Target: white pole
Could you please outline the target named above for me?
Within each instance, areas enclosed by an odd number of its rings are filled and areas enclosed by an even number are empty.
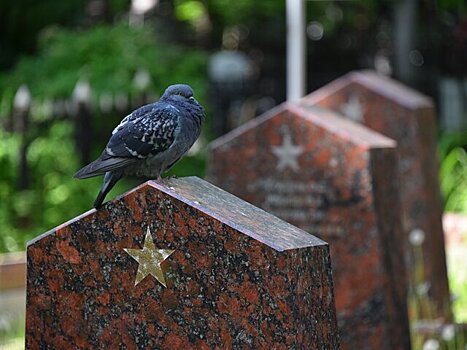
[[[305,95],[305,81],[306,76],[305,63],[305,10],[304,0],[286,0],[287,2],[287,58],[287,101],[296,101]]]

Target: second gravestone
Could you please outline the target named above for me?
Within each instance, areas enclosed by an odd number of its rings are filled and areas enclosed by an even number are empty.
[[[26,349],[318,349],[338,349],[338,340],[329,249],[325,242],[197,178],[168,179],[160,183],[148,182],[118,199],[106,204],[98,211],[92,210],[29,242],[27,250],[27,284]]]
[[[417,263],[413,249],[407,249],[407,271],[411,281],[429,286],[429,294],[434,305],[424,317],[440,317],[451,318],[450,297],[448,284],[442,224],[442,211],[440,190],[438,180],[438,164],[436,150],[435,110],[431,99],[395,81],[370,71],[351,72],[303,98],[303,104],[316,105],[338,111],[349,118],[397,141],[398,148],[400,187],[403,221],[403,227],[407,241],[410,236],[424,236],[423,251],[424,262],[419,263],[423,268],[422,280],[416,281],[415,267]]]
[[[393,141],[366,128],[326,111],[315,108],[304,108],[290,104],[283,104],[265,115],[252,121],[214,141],[210,146],[209,179],[219,186],[301,228],[319,236],[330,243],[335,285],[336,304],[342,349],[408,349],[410,345],[406,300],[406,282],[403,261],[403,245],[405,241],[402,233],[397,183],[397,167],[395,145]]]

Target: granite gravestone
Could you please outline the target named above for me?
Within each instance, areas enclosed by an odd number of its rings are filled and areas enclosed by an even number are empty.
[[[329,248],[325,242],[197,178],[165,179],[158,183],[150,181],[97,210],[92,210],[30,241],[27,248],[27,292],[26,349],[338,349],[338,341]]]
[[[317,105],[343,113],[347,117],[389,137],[397,141],[398,147],[400,187],[403,221],[403,227],[406,237],[424,235],[423,249],[424,255],[424,274],[423,281],[416,281],[430,286],[429,294],[435,307],[432,317],[444,316],[449,319],[451,314],[442,223],[442,210],[438,176],[438,163],[436,149],[435,110],[431,99],[397,82],[370,71],[350,73],[303,98],[302,104]],[[413,249],[406,245],[407,272],[410,281],[415,281],[414,267],[416,263]]]
[[[208,176],[213,183],[303,229],[319,236],[330,244],[334,274],[336,305],[342,349],[406,349],[410,347],[406,300],[406,284],[403,261],[403,242],[397,184],[395,142],[366,128],[327,111],[316,108],[304,108],[290,104],[284,104],[214,141],[210,146]]]

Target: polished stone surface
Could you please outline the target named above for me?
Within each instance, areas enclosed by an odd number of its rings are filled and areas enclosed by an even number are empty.
[[[329,111],[290,104],[283,104],[264,115],[221,137],[210,145],[208,174],[210,181],[230,192],[325,240],[330,244],[334,275],[336,302],[342,349],[406,349],[410,347],[406,299],[406,281],[403,260],[403,246],[405,242],[402,231],[397,176],[397,161],[394,141]]]
[[[408,275],[410,279],[429,286],[429,293],[435,305],[432,316],[450,318],[451,314],[442,223],[442,205],[438,177],[438,168],[435,108],[431,99],[414,90],[395,81],[370,71],[351,72],[303,98],[302,104],[315,105],[335,110],[360,123],[397,141],[398,149],[400,186],[403,214],[403,227],[407,240],[421,232],[425,238],[422,245],[424,261],[422,280],[414,275]],[[407,245],[407,272],[415,274],[414,268],[417,248]]]
[[[325,242],[197,178],[180,178],[149,182],[106,204],[99,210],[92,210],[30,241],[27,250],[27,293],[26,344],[28,349],[314,349],[338,349],[338,339],[329,248]],[[139,281],[135,283],[142,263],[146,265]],[[163,284],[148,271],[163,277]]]

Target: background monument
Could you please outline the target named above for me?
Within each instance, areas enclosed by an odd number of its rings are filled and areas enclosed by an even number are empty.
[[[210,147],[208,176],[213,183],[303,229],[330,243],[335,285],[336,305],[342,349],[410,349],[409,330],[406,301],[406,281],[403,260],[404,237],[402,231],[397,176],[397,161],[394,141],[333,113],[319,108],[308,108],[290,104],[283,104],[264,115],[236,129],[213,142]]]

